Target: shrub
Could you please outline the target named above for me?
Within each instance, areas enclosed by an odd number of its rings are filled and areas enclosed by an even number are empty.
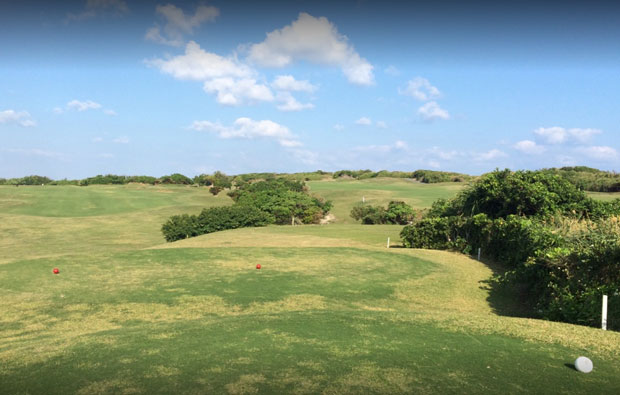
[[[185,214],[172,216],[163,224],[162,229],[166,241],[170,242],[213,232],[244,227],[259,226],[264,226],[274,222],[274,220],[272,216],[254,207],[246,206],[236,206],[205,208],[198,216]]]
[[[356,220],[360,221],[364,224],[406,224],[413,220],[415,216],[415,212],[412,207],[401,201],[391,201],[388,205],[387,209],[380,206],[375,206],[364,204],[359,204],[353,207],[349,215]]]

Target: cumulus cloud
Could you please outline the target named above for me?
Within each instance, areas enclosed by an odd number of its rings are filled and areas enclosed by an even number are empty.
[[[226,105],[236,106],[247,103],[254,103],[262,101],[274,101],[274,95],[266,85],[258,83],[255,79],[251,78],[237,79],[227,77],[225,78],[217,78],[204,82],[203,89],[209,93],[216,93],[218,103]]]
[[[585,155],[591,158],[601,160],[613,160],[618,159],[618,153],[616,149],[612,147],[606,146],[590,146],[588,147],[584,147],[578,150]]]
[[[515,149],[526,154],[536,155],[541,154],[546,151],[546,148],[540,145],[533,141],[529,140],[523,140],[516,143],[513,147]]]
[[[426,79],[421,77],[417,77],[407,82],[407,87],[403,89],[399,89],[399,93],[405,95],[411,96],[417,100],[422,101],[427,101],[436,99],[441,97],[441,92]]]
[[[257,64],[267,67],[285,67],[299,60],[332,66],[340,67],[347,78],[351,83],[362,85],[370,85],[374,83],[373,66],[365,59],[361,57],[349,43],[347,37],[339,33],[336,27],[325,17],[317,18],[306,13],[300,13],[297,20],[286,26],[268,33],[265,41],[250,46],[248,59]]]
[[[91,18],[103,15],[112,15],[121,16],[130,12],[126,2],[123,0],[87,0],[83,11],[76,13],[68,13],[65,22],[86,20]]]
[[[277,93],[276,98],[279,103],[276,108],[282,111],[299,111],[307,109],[311,109],[314,108],[314,104],[310,103],[302,103],[298,101],[295,97],[293,97],[291,93],[287,91],[282,91]]]
[[[225,139],[230,139],[234,138],[241,139],[247,139],[264,138],[276,140],[281,146],[288,147],[297,147],[302,145],[291,132],[288,128],[270,120],[262,120],[258,121],[245,117],[236,119],[232,126],[225,126],[217,122],[203,121],[195,121],[190,127],[190,129],[215,133],[219,137]]]
[[[593,135],[600,134],[602,130],[590,128],[581,129],[583,128],[571,128],[569,129],[555,126],[545,128],[541,127],[533,131],[535,134],[550,144],[560,144],[568,142],[573,142],[584,143],[589,141]]]
[[[247,78],[251,77],[256,73],[249,67],[239,62],[234,58],[230,57],[226,58],[216,54],[205,51],[194,41],[190,41],[186,46],[184,54],[167,59],[156,59],[145,62],[150,66],[157,67],[161,71],[172,76],[177,79],[203,81],[216,78],[228,77],[239,78]]]
[[[474,154],[474,159],[480,161],[487,161],[505,157],[509,156],[508,155],[502,151],[501,151],[497,149],[492,149],[487,152],[484,153]]]
[[[183,34],[192,34],[195,28],[199,27],[202,23],[213,21],[219,14],[219,10],[215,7],[202,5],[197,7],[194,15],[186,14],[182,9],[171,4],[165,5],[156,5],[156,12],[166,20],[162,30],[158,24],[148,30],[145,36],[146,39],[162,44],[174,46],[183,46]]]
[[[0,124],[7,124],[14,123],[24,127],[32,127],[36,126],[36,122],[31,118],[30,114],[26,111],[3,110],[5,111],[0,111]]]
[[[448,112],[440,107],[436,102],[430,101],[422,106],[418,109],[418,113],[424,120],[429,121],[437,120],[439,119],[446,120],[450,118],[450,116]]]
[[[311,93],[317,90],[317,87],[306,80],[296,80],[293,76],[289,75],[280,75],[272,82],[271,86],[277,90],[306,92]]]
[[[98,109],[102,107],[101,104],[97,103],[93,101],[89,100],[83,101],[73,100],[69,102],[66,105],[68,109],[71,109],[76,110],[82,112],[88,110],[94,109]]]
[[[372,122],[370,118],[366,117],[362,117],[355,122],[355,123],[359,125],[363,125],[368,126],[372,124]]]

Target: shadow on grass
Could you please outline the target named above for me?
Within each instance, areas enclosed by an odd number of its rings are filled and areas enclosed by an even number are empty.
[[[565,363],[564,366],[571,369],[575,371],[579,371],[575,368],[574,363]]]
[[[482,257],[479,261],[492,270],[493,274],[492,278],[480,282],[480,288],[489,291],[489,295],[487,298],[488,303],[495,313],[502,316],[525,318],[539,318],[532,304],[528,299],[528,294],[525,287],[517,288],[504,286],[494,279],[503,274],[508,270],[500,264],[491,260]]]

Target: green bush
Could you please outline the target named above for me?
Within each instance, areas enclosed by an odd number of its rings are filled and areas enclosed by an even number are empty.
[[[356,220],[360,221],[364,224],[399,224],[403,225],[412,221],[415,216],[415,212],[412,207],[401,201],[391,201],[388,205],[387,209],[380,206],[374,206],[361,203],[353,207],[349,215]]]
[[[209,233],[230,229],[234,229],[243,227],[264,226],[274,222],[273,217],[266,213],[254,207],[233,205],[235,206],[207,208],[202,211],[198,216],[185,214],[172,216],[163,224],[162,229],[166,241],[170,242]]]

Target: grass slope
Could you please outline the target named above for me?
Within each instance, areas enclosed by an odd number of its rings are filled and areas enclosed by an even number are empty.
[[[430,208],[432,202],[440,198],[450,198],[463,188],[465,184],[453,183],[425,184],[406,179],[386,178],[376,178],[363,180],[335,179],[308,182],[311,192],[332,201],[334,206],[331,212],[336,218],[336,223],[356,223],[350,216],[351,208],[356,204],[362,202],[363,197],[368,204],[386,206],[392,200],[401,200],[417,209]]]
[[[200,205],[221,203],[201,188],[170,188],[166,198],[156,203],[161,192],[153,188],[154,197],[126,212],[117,206],[145,190],[135,187],[102,187],[119,193],[118,200],[101,199],[95,215],[69,216],[75,211],[68,203],[61,216],[46,216],[48,208],[27,208],[27,204],[48,198],[48,188],[31,189],[21,215],[7,208],[6,200],[17,199],[10,191],[0,190],[0,229],[6,257],[0,267],[0,393],[345,393],[546,393],[619,393],[620,334],[571,325],[497,315],[490,306],[484,282],[493,273],[487,266],[461,255],[439,251],[385,248],[386,237],[397,238],[400,227],[347,225],[272,227],[221,232],[163,245],[158,220],[172,212],[196,212]],[[595,370],[586,376],[569,367],[578,355],[588,355],[594,362]],[[88,197],[78,188],[63,190],[67,201],[79,205]],[[13,217],[33,227],[24,230],[10,222]],[[59,241],[71,251],[64,251],[53,244]],[[60,267],[60,275],[51,274],[52,267]]]

